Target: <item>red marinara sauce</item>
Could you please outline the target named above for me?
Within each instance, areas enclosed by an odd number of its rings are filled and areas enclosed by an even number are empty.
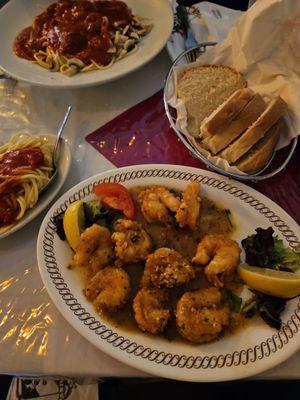
[[[6,152],[0,163],[0,227],[6,226],[12,224],[15,220],[19,212],[19,207],[16,198],[16,192],[18,188],[19,177],[15,170],[20,167],[26,167],[32,169],[38,168],[44,164],[44,156],[40,148],[36,147],[29,147],[21,149]]]
[[[0,174],[10,174],[13,169],[20,167],[26,167],[34,169],[39,168],[44,162],[44,157],[43,153],[40,148],[36,147],[29,147],[20,149],[9,151],[5,154],[0,163]]]
[[[12,224],[15,220],[16,219],[19,212],[19,208],[17,203],[15,204],[14,204],[6,198],[0,198],[0,227],[6,226]]]
[[[124,27],[130,23],[133,19],[132,12],[124,2],[116,0],[97,0],[92,2],[87,0],[63,0],[49,6],[46,11],[36,17],[31,27],[28,27],[19,33],[14,42],[14,51],[17,56],[34,61],[34,55],[37,51],[49,48],[70,58],[78,58],[86,64],[90,64],[92,60],[103,65],[107,65],[112,59],[112,54],[107,52],[113,45],[111,38],[117,27]],[[40,40],[43,36],[44,40]]]

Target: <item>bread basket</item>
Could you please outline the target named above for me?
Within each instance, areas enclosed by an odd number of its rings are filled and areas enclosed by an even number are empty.
[[[163,97],[166,114],[173,129],[176,133],[181,142],[185,145],[192,155],[204,163],[208,168],[213,170],[226,176],[244,181],[261,181],[273,177],[286,167],[296,148],[298,139],[297,137],[292,140],[288,146],[281,150],[274,152],[272,157],[268,163],[259,171],[253,174],[240,174],[227,171],[215,165],[198,151],[198,150],[190,140],[176,126],[176,111],[168,104],[167,97],[168,89],[172,76],[174,68],[179,65],[187,64],[194,61],[200,57],[206,50],[210,46],[214,46],[217,42],[203,42],[198,45],[191,48],[181,53],[175,60],[170,68],[165,80]]]

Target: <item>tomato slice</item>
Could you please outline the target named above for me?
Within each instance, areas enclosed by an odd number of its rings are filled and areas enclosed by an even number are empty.
[[[132,219],[134,218],[136,212],[134,203],[131,195],[129,191],[125,187],[120,184],[116,183],[102,183],[97,185],[93,189],[93,193],[98,197],[99,197],[103,205],[107,206],[113,209],[122,211],[127,218]]]

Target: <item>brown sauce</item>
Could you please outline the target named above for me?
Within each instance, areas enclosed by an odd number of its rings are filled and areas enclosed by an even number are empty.
[[[51,4],[46,10],[35,18],[31,27],[27,27],[19,33],[14,42],[14,51],[17,56],[30,60],[34,60],[34,54],[40,50],[44,51],[49,48],[68,57],[76,57],[88,65],[92,60],[106,66],[112,59],[112,55],[106,52],[112,45],[110,37],[115,28],[115,25],[124,27],[133,20],[133,16],[130,10],[125,3],[121,1],[99,0],[94,1],[80,0],[64,0],[59,2]],[[108,23],[105,22],[107,17]]]
[[[137,196],[140,191],[145,189],[145,187],[137,187],[130,190],[135,202],[137,210],[136,220],[142,223],[144,228],[152,238],[154,249],[162,247],[167,247],[175,249],[188,259],[191,260],[195,253],[198,244],[205,234],[212,233],[217,233],[231,236],[235,229],[232,221],[232,217],[229,218],[229,211],[221,208],[211,200],[202,197],[200,215],[195,232],[188,229],[179,229],[175,224],[166,226],[153,223],[149,224],[144,218],[140,211]],[[114,313],[102,313],[100,316],[114,326],[129,331],[140,332],[135,321],[132,306],[133,300],[140,286],[140,281],[142,277],[145,263],[136,263],[138,264],[127,265],[124,267],[130,276],[131,282],[131,296],[125,307]],[[197,272],[196,278],[183,287],[170,289],[170,295],[169,300],[170,310],[173,311],[178,300],[184,292],[210,286],[203,273],[201,267]],[[162,336],[169,341],[183,341],[176,329],[174,318],[174,312]],[[228,331],[234,331],[241,326],[241,318],[235,317]],[[81,281],[86,282],[86,273],[83,271],[78,271]],[[242,323],[245,324],[244,318]],[[185,340],[184,343],[189,343]]]

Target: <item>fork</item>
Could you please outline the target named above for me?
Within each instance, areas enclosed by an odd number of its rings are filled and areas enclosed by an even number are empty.
[[[188,13],[186,9],[183,5],[177,5],[176,10],[178,17],[182,24],[185,30],[186,37],[185,42],[185,49],[187,50],[191,48],[196,46],[198,44],[195,39],[190,25],[188,17]],[[189,62],[192,62],[196,60],[196,52],[194,51],[190,51],[186,56]]]
[[[41,189],[40,194],[46,191],[51,185],[54,181],[58,172],[59,162],[59,153],[60,147],[59,149],[60,140],[71,111],[73,107],[69,105],[65,114],[62,122],[60,126],[59,127],[56,137],[52,154],[52,158],[53,164],[54,169],[52,175],[46,185]]]

